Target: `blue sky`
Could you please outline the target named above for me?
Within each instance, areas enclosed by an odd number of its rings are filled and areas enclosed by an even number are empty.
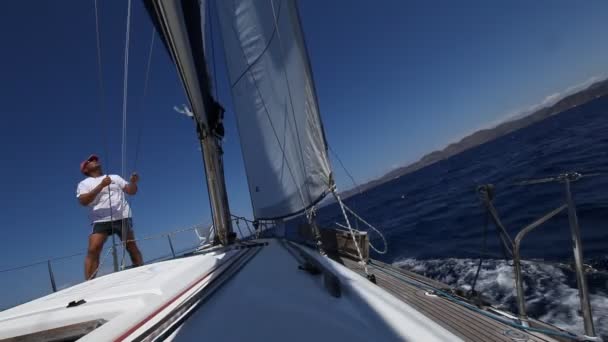
[[[359,182],[376,177],[397,166],[407,164],[480,128],[492,125],[535,105],[553,100],[570,88],[608,74],[608,46],[606,42],[608,1],[465,1],[335,1],[307,0],[299,2],[316,82],[322,117],[329,142]],[[0,128],[0,185],[3,195],[0,200],[4,237],[0,242],[0,268],[84,250],[89,229],[85,211],[75,200],[75,186],[82,178],[77,164],[90,153],[100,153],[107,172],[119,173],[126,1],[100,1],[104,94],[104,112],[100,111],[97,71],[93,1],[9,2],[0,15],[0,38],[3,48],[0,58],[2,124]],[[140,1],[134,1],[131,32],[128,111],[128,170],[133,168],[137,131],[142,130],[137,169],[141,175],[140,192],[133,201],[137,235],[143,236],[210,221],[201,157],[192,122],[171,109],[186,101],[174,67],[157,39],[153,54],[148,94],[142,98],[145,69],[152,27]],[[234,213],[248,215],[251,210],[231,102],[224,74],[219,72],[219,97],[227,109],[225,158],[230,204]],[[340,188],[350,187],[350,182],[337,163],[333,163]],[[216,50],[218,70],[223,68],[222,53]]]

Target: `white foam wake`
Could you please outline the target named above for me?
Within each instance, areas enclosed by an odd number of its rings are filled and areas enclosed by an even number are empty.
[[[522,266],[524,277],[524,285],[526,300],[526,306],[528,315],[572,332],[583,333],[583,321],[579,309],[580,304],[574,276],[565,266],[525,261]],[[398,260],[394,265],[426,276],[463,290],[470,290],[477,268],[478,260],[472,259],[464,259],[448,258],[426,260],[408,259]],[[513,266],[503,260],[485,260],[476,285],[476,290],[498,307],[513,312],[517,312]],[[600,288],[590,288],[590,296],[596,331],[604,340],[608,340],[608,278]]]

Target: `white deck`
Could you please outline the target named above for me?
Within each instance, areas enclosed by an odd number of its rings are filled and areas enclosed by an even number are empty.
[[[205,255],[162,262],[104,276],[63,290],[2,312],[0,312],[0,339],[16,336],[92,320],[103,319],[109,321],[82,340],[107,340],[119,337],[119,333],[138,323],[171,298],[179,293],[203,275],[220,260],[230,255],[219,254],[217,255]],[[85,304],[76,307],[66,308],[69,302],[85,299]]]
[[[235,275],[220,287],[170,338],[176,341],[251,341],[274,340],[305,341],[334,341],[338,340],[361,341],[459,341],[460,339],[402,301],[348,269],[324,257],[310,253],[340,278],[342,285],[342,297],[333,298],[323,286],[322,275],[315,276],[298,269],[299,262],[276,240],[268,240],[269,245],[264,247]],[[83,341],[131,340],[159,321],[178,305],[205,286],[210,278],[205,276],[214,267],[224,267],[221,260],[231,260],[239,251],[231,251],[226,253],[202,255],[158,263],[106,276],[67,289],[0,313],[0,339],[7,338],[91,320],[104,319],[108,322],[83,338]],[[85,304],[71,308],[65,308],[69,301],[85,299]]]

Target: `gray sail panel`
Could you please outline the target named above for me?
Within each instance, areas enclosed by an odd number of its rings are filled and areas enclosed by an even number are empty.
[[[224,49],[248,180],[255,217],[259,219],[284,217],[298,213],[314,204],[326,194],[330,185],[330,170],[327,153],[311,71],[301,28],[295,0],[237,0],[233,1],[216,1]]]

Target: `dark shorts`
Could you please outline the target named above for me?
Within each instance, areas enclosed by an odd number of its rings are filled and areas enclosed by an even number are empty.
[[[127,219],[111,221],[103,222],[97,222],[93,224],[92,234],[99,233],[105,234],[109,236],[116,233],[122,240],[122,235],[123,221],[126,232],[132,231],[132,218],[127,218]]]

